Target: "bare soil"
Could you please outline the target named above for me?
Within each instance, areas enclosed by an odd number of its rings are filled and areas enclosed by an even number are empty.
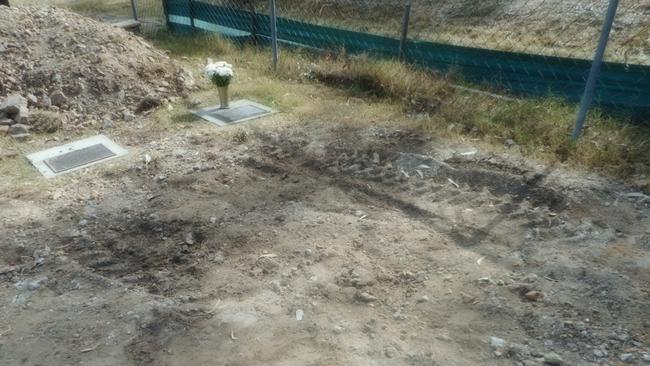
[[[607,180],[536,166],[445,142],[421,138],[419,132],[381,128],[351,128],[313,124],[297,131],[290,125],[278,125],[281,115],[246,126],[236,141],[208,126],[202,130],[154,138],[143,132],[117,137],[136,151],[119,167],[70,175],[56,191],[2,192],[1,279],[0,346],[2,364],[57,365],[83,364],[104,365],[542,365],[544,355],[555,351],[567,365],[617,364],[621,354],[632,353],[634,364],[641,364],[649,342],[650,219],[649,200]],[[490,348],[490,336],[506,340],[505,347]],[[145,153],[153,157],[149,164],[142,161]]]

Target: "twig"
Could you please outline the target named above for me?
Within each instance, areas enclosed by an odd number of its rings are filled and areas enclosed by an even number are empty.
[[[458,188],[459,190],[460,186],[450,178],[447,178],[447,180],[457,188]]]
[[[277,254],[272,254],[273,253],[269,254],[264,254],[259,256],[258,259],[258,260],[264,258],[276,258],[277,256]]]
[[[90,352],[98,348],[100,344],[101,343],[97,343],[95,346],[88,348],[80,350],[80,353],[85,353]]]
[[[0,333],[0,336],[3,336],[9,333],[10,331],[11,333],[12,328],[13,327],[9,326],[8,327],[4,332]]]
[[[234,331],[235,330],[231,330],[230,338],[233,340],[238,340],[238,339],[236,336],[235,338]]]
[[[490,97],[497,99],[513,102],[520,102],[520,100],[518,99],[513,98],[484,91],[470,88],[458,85],[452,84],[450,84],[451,87],[458,90],[465,91],[471,93],[482,95]]]
[[[213,314],[219,308],[221,301],[222,300],[218,299],[212,309],[207,312],[207,314]]]

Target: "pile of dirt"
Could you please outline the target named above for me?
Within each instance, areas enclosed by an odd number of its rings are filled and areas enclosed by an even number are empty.
[[[37,109],[58,114],[64,128],[73,129],[84,127],[107,127],[119,120],[132,120],[136,113],[144,112],[182,95],[195,85],[192,76],[163,53],[155,49],[141,38],[125,31],[62,9],[26,7],[3,7],[0,11],[0,102],[12,95],[19,95],[27,100],[30,110]],[[19,123],[29,125],[29,118],[21,118]]]

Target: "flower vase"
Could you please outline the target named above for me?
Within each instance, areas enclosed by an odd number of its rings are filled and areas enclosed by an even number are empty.
[[[223,86],[225,87],[218,87],[219,96],[220,100],[220,108],[223,109],[229,108],[229,99],[228,86]]]

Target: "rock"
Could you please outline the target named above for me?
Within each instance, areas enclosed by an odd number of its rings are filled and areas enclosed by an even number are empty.
[[[17,141],[24,141],[28,140],[31,136],[31,134],[27,133],[23,134],[21,134],[11,135],[12,138]]]
[[[29,297],[30,296],[26,293],[20,293],[16,295],[13,297],[12,302],[14,305],[24,305],[27,301]]]
[[[650,363],[650,354],[643,354],[642,356],[642,360],[646,363]]]
[[[332,332],[336,334],[340,334],[342,333],[344,329],[339,325],[334,325],[332,328]]]
[[[556,353],[552,352],[548,353],[543,354],[543,362],[548,365],[563,365],[563,361],[561,357]]]
[[[544,296],[542,292],[538,291],[530,291],[526,293],[525,296],[529,301],[535,302],[540,300],[543,299]]]
[[[66,104],[67,104],[68,100],[68,99],[62,91],[56,91],[49,95],[49,97],[52,105],[59,107],[61,107]]]
[[[36,96],[32,94],[28,94],[27,97],[28,105],[37,105],[38,101],[37,97]]]
[[[60,114],[58,113],[47,111],[37,111],[32,113],[29,120],[29,124],[32,131],[48,133],[53,133],[59,130],[63,127],[63,120]]]
[[[491,283],[492,282],[490,278],[488,277],[482,277],[477,280],[480,285],[486,285]]]
[[[379,164],[380,162],[380,155],[376,152],[373,153],[372,162],[375,164]]]
[[[14,286],[17,290],[24,291],[33,291],[38,289],[41,287],[41,283],[47,280],[47,278],[41,278],[43,279],[35,280],[30,280],[28,279],[15,283]]]
[[[525,357],[530,355],[530,350],[528,346],[522,344],[516,343],[512,343],[507,346],[507,354],[512,357],[520,358]]]
[[[628,363],[634,360],[634,355],[631,353],[624,353],[619,355],[619,359],[623,362]]]
[[[15,123],[15,121],[9,118],[5,117],[4,118],[0,118],[0,126],[8,126]]]
[[[608,353],[606,350],[598,349],[594,349],[593,351],[593,355],[597,358],[604,358],[608,357],[609,354]]]
[[[387,346],[384,350],[384,355],[388,358],[394,358],[396,355],[397,357],[398,352],[396,348],[392,346]]]
[[[9,125],[8,133],[11,135],[16,135],[25,134],[29,133],[29,126],[22,124],[18,123],[10,126]]]
[[[27,100],[21,96],[17,94],[12,94],[7,97],[0,105],[0,112],[4,112],[8,115],[15,115],[21,113],[21,111],[27,109]]]
[[[135,114],[134,114],[129,111],[123,111],[122,113],[122,117],[124,121],[131,121],[135,119],[136,118]]]
[[[163,102],[161,98],[155,95],[150,94],[146,96],[140,101],[135,113],[139,113],[147,111],[157,107],[163,104]]]
[[[417,299],[418,304],[419,303],[423,303],[431,301],[430,300],[428,296],[424,295]]]
[[[296,309],[295,316],[297,321],[302,321],[304,318],[304,311],[302,309],[298,309],[297,311]]]
[[[504,143],[507,147],[511,147],[515,145],[516,144],[514,140],[512,139],[506,139],[504,142]]]
[[[219,251],[215,253],[212,259],[212,261],[218,264],[222,264],[225,260],[225,257],[223,252],[221,251]]]
[[[5,125],[0,125],[0,134],[7,134],[7,133],[9,130],[9,126]]]
[[[368,293],[364,292],[357,292],[355,296],[356,299],[363,302],[369,303],[377,301],[378,299],[374,296]]]
[[[52,106],[52,102],[49,96],[44,96],[40,99],[42,99],[41,105],[45,107],[50,107]]]
[[[494,350],[501,350],[505,348],[507,344],[507,342],[503,339],[496,337],[490,337],[489,340],[490,347]]]

